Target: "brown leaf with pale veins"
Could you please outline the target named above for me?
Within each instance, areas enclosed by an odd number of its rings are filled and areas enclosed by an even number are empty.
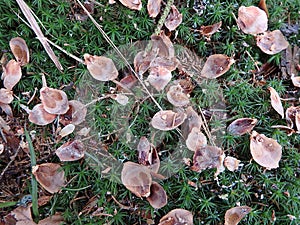
[[[49,192],[53,194],[54,193],[58,192],[65,184],[64,172],[59,164],[51,163],[45,163],[43,164],[37,165],[32,168],[32,172],[35,177],[41,186],[47,190]]]
[[[266,137],[264,134],[260,134],[255,131],[253,131],[250,138],[250,151],[253,158],[255,162],[256,162],[260,165],[267,168],[268,170],[276,168],[280,167],[279,166],[279,162],[281,158],[282,154],[282,146],[275,140],[271,138]]]
[[[172,130],[176,128],[182,124],[186,118],[186,114],[182,112],[177,112],[179,113],[174,112],[171,110],[163,110],[165,111],[160,111],[154,115],[151,121],[151,125],[155,128],[164,131]]]
[[[200,30],[200,34],[202,35],[209,40],[210,40],[210,37],[220,29],[222,25],[222,21],[219,22],[211,25],[205,26],[201,26]]]
[[[100,81],[107,81],[116,79],[118,76],[118,71],[115,65],[111,59],[103,56],[93,56],[88,54],[84,54],[85,63],[92,77]]]
[[[153,181],[151,185],[150,190],[151,193],[149,197],[147,197],[147,200],[153,208],[158,209],[162,208],[163,207],[167,204],[167,195],[165,191],[161,185],[156,182]]]
[[[150,189],[152,182],[152,178],[150,172],[150,170],[146,167],[133,162],[125,162],[121,174],[121,179],[124,186],[138,197],[149,197],[150,195]]]
[[[160,223],[157,225],[182,225],[180,224],[189,225],[193,225],[193,214],[189,211],[184,209],[176,208],[178,209],[173,209],[160,219]]]
[[[161,8],[161,4],[162,0],[148,0],[147,7],[148,13],[150,17],[155,18],[159,13]]]
[[[234,207],[226,211],[225,216],[225,224],[223,225],[237,225],[247,214],[251,212],[252,208],[251,208],[247,206],[237,206],[239,207]]]
[[[207,139],[205,135],[201,132],[199,128],[195,127],[193,127],[186,140],[186,144],[188,149],[192,151],[196,151],[198,149],[207,145]]]
[[[2,73],[3,85],[4,87],[10,90],[12,90],[15,85],[19,82],[22,76],[22,74],[21,67],[19,63],[12,59],[4,66],[3,67],[3,75]]]
[[[170,12],[166,19],[165,23],[164,23],[167,28],[171,31],[175,30],[182,22],[182,14],[180,13],[179,12],[175,5],[172,5],[171,8]]]
[[[119,0],[123,5],[130,9],[137,10],[141,10],[142,6],[142,4],[141,0]]]
[[[85,147],[83,143],[79,140],[73,140],[75,141],[70,141],[65,143],[61,146],[55,151],[55,154],[59,157],[60,161],[75,161],[80,159],[84,157],[85,151]]]
[[[57,114],[59,115],[64,114],[68,111],[69,107],[69,104],[67,96],[65,92],[61,90],[51,88],[47,87],[44,87],[40,89],[40,97],[44,110],[51,114]]]
[[[268,87],[268,91],[269,90],[271,95],[270,96],[272,108],[276,110],[275,111],[280,114],[283,119],[284,117],[284,109],[281,101],[279,95],[275,89],[271,87]]]
[[[257,123],[257,119],[249,118],[240,118],[235,120],[227,127],[227,131],[232,134],[235,135],[241,135],[251,132],[254,127]]]
[[[222,54],[215,54],[208,57],[201,72],[200,76],[205,78],[212,79],[217,78],[226,73],[230,68],[230,67],[235,61],[234,59]]]
[[[42,104],[36,104],[33,109],[28,112],[29,114],[29,118],[28,116],[29,121],[35,124],[43,126],[49,124],[53,122],[57,116],[58,115],[52,114],[51,114],[45,111]]]
[[[264,11],[257,7],[253,6],[245,7],[246,6],[241,6],[238,11],[238,16],[237,23],[240,29],[245,33],[254,35],[265,32],[268,28],[268,22],[267,15]]]
[[[69,100],[69,107],[68,111],[64,114],[60,116],[60,123],[61,123],[65,126],[71,123],[75,125],[78,125],[84,121],[87,113],[87,109],[86,106],[79,101],[75,100],[71,100],[70,102]]]
[[[27,45],[24,39],[23,39],[19,37],[15,37],[17,38],[12,38],[9,43],[11,50],[17,61],[20,65],[21,66],[22,66],[26,65],[29,61],[29,50]]]
[[[177,107],[181,107],[185,106],[189,104],[189,97],[188,95],[184,93],[184,89],[182,88],[180,84],[176,84],[178,85],[172,85],[169,89],[167,93],[167,98],[169,102],[173,105]]]
[[[224,165],[228,170],[233,172],[233,171],[237,170],[239,166],[240,160],[239,160],[234,157],[229,156],[225,157],[224,161]]]
[[[283,35],[280,30],[275,30],[273,31],[267,31],[263,33],[263,34],[256,37],[256,43],[259,48],[265,53],[271,55],[277,54],[278,53],[285,49],[289,46],[289,43],[288,43]]]

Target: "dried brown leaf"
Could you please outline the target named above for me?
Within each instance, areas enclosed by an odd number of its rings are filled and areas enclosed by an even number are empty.
[[[9,43],[11,50],[17,61],[20,65],[21,66],[22,66],[26,65],[29,61],[29,50],[27,45],[24,39],[23,39],[19,37],[15,37],[17,38],[12,38]]]
[[[300,132],[300,112],[298,111],[297,110],[295,117],[295,121],[296,127],[298,132]]]
[[[69,107],[69,104],[67,96],[65,92],[64,91],[51,88],[47,87],[44,87],[40,89],[40,98],[43,106],[45,110],[46,111],[51,114],[57,114],[59,115],[64,114],[68,111]]]
[[[171,81],[172,77],[171,71],[170,71],[164,67],[158,66],[160,67],[154,67],[150,69],[150,71],[149,75],[147,79],[150,84],[158,91],[160,91],[164,89],[170,81]]]
[[[188,149],[192,151],[196,151],[198,149],[207,145],[207,139],[205,135],[201,132],[199,128],[195,127],[193,127],[186,140],[186,144]]]
[[[230,68],[230,67],[235,61],[234,59],[222,54],[215,54],[208,57],[201,72],[200,76],[205,78],[212,79],[217,78],[226,73]]]
[[[233,172],[233,171],[237,170],[239,166],[240,160],[239,160],[234,157],[229,156],[225,157],[224,161],[224,165],[228,170]]]
[[[184,89],[182,88],[180,84],[176,84],[178,85],[172,85],[169,89],[167,93],[167,98],[169,102],[173,105],[178,107],[182,107],[188,105],[189,103],[189,97],[188,95],[184,93]]]
[[[71,124],[68,124],[59,131],[59,136],[62,138],[67,136],[74,132],[75,128],[75,125]]]
[[[0,102],[4,104],[9,104],[13,101],[14,97],[13,96],[13,92],[10,90],[3,88],[1,88],[0,91]]]
[[[240,118],[235,120],[227,127],[227,131],[232,134],[235,135],[241,135],[251,132],[254,127],[257,123],[257,119],[249,118]]]
[[[167,28],[171,31],[175,30],[182,22],[182,14],[180,13],[179,12],[175,5],[172,5],[170,11],[170,12],[165,21],[165,23],[164,23]]]
[[[175,55],[175,50],[173,44],[168,36],[165,35],[164,31],[162,31],[157,35],[155,34],[151,35],[152,50],[153,54],[157,54],[157,56],[164,58],[168,58],[170,59],[174,57]]]
[[[164,111],[160,111],[154,115],[151,121],[151,124],[154,128],[165,131],[172,130],[176,128],[182,124],[186,118],[186,114],[182,112],[177,112],[179,113],[174,112],[171,110],[166,110]]]
[[[116,79],[118,76],[118,71],[114,63],[111,59],[104,56],[93,56],[88,54],[84,54],[84,57],[85,63],[92,77],[100,81],[107,81]]]
[[[178,208],[179,209],[174,209],[169,212],[164,216],[160,219],[160,223],[157,225],[177,225],[181,224],[188,225],[193,225],[193,216],[191,212],[187,210]]]
[[[275,111],[280,114],[283,119],[284,117],[284,109],[281,101],[279,95],[275,89],[271,87],[268,87],[268,91],[269,90],[271,95],[270,96],[272,108],[276,110]]]
[[[210,40],[210,37],[220,29],[222,25],[222,21],[219,22],[211,25],[205,26],[201,26],[200,30],[200,34],[202,35],[209,40]]]
[[[260,0],[259,5],[258,3],[258,7],[264,11],[265,11],[265,12],[267,16],[268,17],[269,17],[268,8],[267,10],[266,0]]]
[[[52,114],[51,114],[45,111],[42,104],[38,104],[34,106],[34,108],[30,111],[29,112],[29,118],[28,116],[29,121],[35,124],[43,126],[49,124],[53,122],[57,116],[58,115]]]
[[[300,106],[291,106],[288,108],[287,109],[285,113],[287,125],[290,128],[294,128],[295,126],[295,124],[296,114],[300,112]]]
[[[69,100],[69,107],[68,111],[64,114],[60,116],[60,123],[61,123],[65,126],[71,123],[75,125],[78,125],[84,121],[87,113],[87,109],[86,106],[79,101],[75,100],[71,100],[70,102]]]
[[[150,17],[155,18],[159,13],[161,8],[161,4],[162,0],[148,0],[147,7],[148,13]]]
[[[77,140],[73,140],[75,141],[70,141],[66,143],[65,143],[57,149],[55,153],[59,157],[60,161],[75,161],[80,159],[84,157],[85,151],[85,147],[84,145],[81,141]]]
[[[167,195],[165,191],[161,185],[156,182],[153,181],[151,185],[150,191],[151,193],[149,197],[147,197],[147,200],[153,208],[158,209],[162,208],[163,207],[167,204]]]
[[[247,214],[251,212],[252,209],[250,207],[246,206],[237,206],[239,207],[234,207],[226,211],[225,216],[225,225],[237,225]]]
[[[32,172],[35,177],[41,186],[47,190],[49,192],[53,194],[54,193],[58,192],[65,184],[64,172],[59,164],[51,163],[45,163],[43,164],[37,165],[32,168]]]
[[[254,35],[265,32],[268,28],[268,20],[267,15],[264,11],[257,7],[253,6],[245,7],[246,6],[241,6],[238,11],[238,16],[237,23],[239,27],[244,33],[248,34],[252,34]]]
[[[35,225],[37,224],[33,222],[33,219],[31,213],[31,209],[30,205],[29,205],[25,207],[21,206],[18,207],[12,211],[6,216],[4,218],[5,224],[10,225],[10,224],[21,225]]]
[[[44,219],[39,221],[38,225],[59,225],[63,223],[64,222],[64,218],[63,217],[60,213],[57,213]]]
[[[191,132],[193,128],[198,128],[196,129],[201,130],[202,124],[203,126],[203,121],[201,118],[193,108],[194,107],[190,106],[189,107],[185,109],[185,113],[187,117],[183,124],[182,123],[181,130],[184,138],[187,139],[188,136]]]
[[[142,6],[142,4],[141,0],[119,0],[123,5],[130,9],[137,10],[141,10]]]
[[[152,178],[150,172],[150,170],[146,167],[142,165],[140,165],[136,163],[130,162],[125,162],[121,174],[121,179],[124,186],[138,197],[149,197],[150,195],[150,189],[152,182]]]
[[[115,95],[111,95],[111,98],[115,100],[120,104],[122,105],[126,105],[128,103],[129,99],[126,95],[122,94],[113,94]]]
[[[255,162],[256,162],[260,165],[267,168],[269,171],[269,169],[278,168],[279,166],[279,162],[281,158],[282,154],[282,146],[275,140],[271,138],[266,137],[264,134],[260,134],[255,131],[253,131],[250,138],[250,148],[251,154]]]
[[[3,67],[3,75],[2,73],[3,85],[4,87],[10,90],[12,90],[15,85],[19,82],[22,76],[22,73],[20,63],[12,59]]]
[[[256,43],[259,48],[265,53],[271,55],[277,54],[278,53],[285,49],[289,46],[289,43],[288,43],[283,35],[280,30],[275,30],[273,31],[267,31],[263,33],[263,34],[256,37]]]

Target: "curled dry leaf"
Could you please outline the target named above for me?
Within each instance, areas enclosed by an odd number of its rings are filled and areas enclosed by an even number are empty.
[[[177,112],[179,113],[174,112],[171,110],[166,110],[164,111],[160,111],[154,115],[151,121],[151,125],[155,128],[164,131],[172,130],[176,128],[182,124],[186,118],[186,114],[182,112]]]
[[[168,58],[173,58],[175,55],[175,50],[173,44],[168,36],[165,35],[164,31],[162,31],[157,35],[155,34],[151,35],[152,51],[155,53],[157,53],[157,56]]]
[[[45,110],[46,111],[51,114],[57,114],[59,115],[64,114],[68,111],[69,107],[69,104],[67,96],[65,92],[63,91],[47,87],[44,87],[40,89],[40,98],[43,106]]]
[[[135,84],[136,84],[138,80],[133,74],[130,74],[126,76],[120,80],[120,82],[122,85],[123,86],[127,88],[128,89],[129,89],[133,88]],[[122,91],[122,87],[118,86],[118,90],[121,89]]]
[[[147,79],[152,86],[158,91],[162,91],[171,80],[172,76],[171,71],[170,71],[164,67],[159,67],[161,66],[157,67],[151,68],[149,75]]]
[[[12,38],[9,43],[11,50],[16,59],[20,66],[22,66],[26,65],[29,61],[29,50],[27,45],[24,39],[23,39],[19,37],[15,37],[17,38]]]
[[[160,219],[160,223],[157,225],[175,225],[180,224],[189,225],[193,225],[193,216],[191,212],[187,210],[178,208],[179,209],[176,209],[172,210]]]
[[[187,139],[189,134],[190,134],[193,128],[198,128],[196,129],[200,130],[203,124],[203,120],[201,118],[193,108],[194,107],[190,106],[189,107],[185,109],[185,113],[187,117],[183,124],[182,123],[181,130],[184,138]]]
[[[295,118],[295,122],[298,133],[300,132],[300,112],[298,112],[300,111],[296,112]]]
[[[71,134],[75,129],[75,125],[71,124],[66,125],[64,128],[62,128],[59,133],[59,134],[61,137],[62,138]]]
[[[230,68],[230,67],[235,61],[234,59],[222,54],[215,54],[208,57],[201,72],[201,74],[200,76],[205,78],[212,79],[219,77],[227,72]]]
[[[128,103],[129,99],[126,95],[122,94],[113,94],[115,95],[111,95],[111,98],[115,100],[120,104],[122,105],[126,105]]]
[[[266,3],[266,0],[260,0],[259,4],[258,5],[259,8],[265,11],[265,12],[268,18],[269,15]]]
[[[200,30],[200,34],[204,36],[206,39],[210,40],[210,37],[220,29],[222,25],[222,21],[219,22],[212,25],[205,26],[201,26]]]
[[[75,100],[71,100],[70,102],[69,100],[69,107],[68,111],[64,114],[60,116],[60,123],[64,125],[65,126],[71,123],[75,125],[78,125],[84,121],[87,113],[87,109],[86,106],[79,101]]]
[[[175,30],[182,22],[182,13],[181,15],[175,5],[172,5],[171,8],[170,12],[166,19],[165,23],[164,23],[167,28],[171,31]]]
[[[180,84],[176,84],[178,85],[172,85],[169,89],[167,93],[167,98],[169,102],[173,105],[177,107],[181,107],[185,106],[189,104],[189,97],[188,95],[184,93],[184,89],[182,88]]]
[[[147,197],[147,201],[149,202],[152,207],[158,209],[164,207],[167,203],[167,196],[165,191],[161,185],[156,182],[152,182],[150,190],[151,193],[149,197]]]
[[[13,92],[10,90],[3,88],[1,88],[0,91],[0,102],[4,104],[9,104],[13,101],[14,97],[13,96]]]
[[[285,115],[286,115],[287,126],[291,128],[294,128],[295,126],[296,120],[295,122],[296,116],[296,114],[300,112],[300,106],[289,106],[291,107],[287,108]]]
[[[225,157],[224,161],[224,165],[228,170],[233,172],[233,171],[237,170],[239,166],[240,160],[239,160],[234,157],[229,156]]]
[[[227,131],[232,134],[235,135],[241,135],[251,132],[254,127],[257,123],[257,119],[249,118],[240,118],[235,120],[227,127]]]
[[[57,192],[65,185],[64,172],[61,167],[60,165],[53,163],[46,163],[38,165],[37,165],[32,168],[32,172],[35,177],[41,186],[47,190],[48,192],[52,193],[52,194]]]
[[[130,162],[125,162],[121,174],[121,179],[124,186],[138,197],[149,197],[150,195],[150,189],[152,182],[152,178],[150,172],[148,168],[142,165],[140,165],[136,163]]]
[[[257,36],[256,41],[257,46],[265,53],[271,55],[277,54],[278,53],[285,49],[289,46],[289,44],[284,37],[280,30],[276,30],[272,31],[267,31],[265,32],[261,35]]]
[[[273,109],[280,114],[283,119],[284,117],[284,109],[281,101],[279,95],[275,89],[271,87],[268,87],[268,89],[270,92],[271,106],[272,104]]]
[[[57,116],[58,115],[52,114],[51,114],[45,111],[42,104],[36,104],[33,109],[28,111],[29,115],[29,118],[28,116],[29,121],[35,124],[43,126],[49,124],[53,122]]]
[[[0,107],[3,111],[4,112],[8,115],[8,116],[13,117],[12,109],[11,109],[10,105],[6,104],[0,102]]]
[[[119,0],[123,5],[130,9],[137,10],[141,10],[142,6],[142,4],[141,0]]]
[[[147,7],[148,13],[150,17],[154,18],[158,15],[160,11],[161,5],[162,0],[148,0]]]
[[[291,76],[291,78],[292,82],[295,87],[300,87],[300,76]]]
[[[3,86],[9,90],[12,90],[15,85],[20,81],[22,74],[21,68],[19,63],[12,59],[3,67],[3,72],[2,76],[3,82]]]
[[[36,223],[34,223],[31,213],[31,208],[30,206],[22,207],[24,206],[19,206],[13,210],[7,215],[4,218],[5,224],[10,225],[10,224],[31,225],[36,225]]]
[[[239,207],[234,207],[226,211],[225,216],[225,225],[237,225],[247,214],[251,212],[252,209],[250,207],[246,206],[237,206]]]
[[[93,56],[88,54],[84,54],[84,59],[88,70],[93,78],[100,81],[107,81],[116,79],[118,76],[118,71],[113,62],[112,59],[102,56]]]
[[[237,23],[240,29],[245,33],[254,35],[265,32],[268,28],[268,22],[267,15],[264,11],[257,7],[253,6],[245,7],[246,6],[241,6],[238,11],[238,16]]]
[[[145,73],[150,67],[150,63],[154,60],[156,56],[155,54],[145,53],[145,51],[138,52],[134,59],[134,67],[136,72],[141,75]]]
[[[152,171],[156,173],[158,172],[160,165],[160,160],[158,156],[157,152],[154,146],[151,145],[151,144],[146,137],[144,137],[144,136],[140,138],[137,148],[138,154],[138,162],[143,165],[146,166]]]
[[[290,136],[296,132],[295,130],[288,126],[280,125],[274,125],[270,127],[272,128],[279,129],[284,131],[286,132],[288,136]]]
[[[219,148],[215,146],[205,146],[198,149],[196,150],[193,157],[193,166],[190,168],[194,171],[200,172],[206,169],[215,168],[219,169],[223,163],[224,158],[222,149]]]
[[[207,139],[205,135],[201,132],[199,128],[195,127],[191,129],[191,131],[186,140],[186,144],[188,149],[192,151],[196,151],[198,149],[207,145]]]
[[[281,158],[282,154],[282,146],[275,140],[271,138],[266,137],[264,134],[260,134],[255,131],[253,131],[250,138],[250,148],[251,154],[255,162],[256,162],[260,165],[267,168],[268,169],[278,168],[279,166],[279,162]]]
[[[70,141],[64,144],[57,149],[55,153],[59,157],[60,161],[75,161],[80,159],[84,157],[85,152],[85,148],[83,143],[82,142],[78,140],[73,140],[75,141]]]

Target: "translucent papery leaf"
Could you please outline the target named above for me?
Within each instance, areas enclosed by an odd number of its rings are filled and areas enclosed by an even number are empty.
[[[225,157],[224,161],[224,165],[228,170],[233,172],[233,171],[237,170],[239,166],[240,160],[237,159],[233,157],[229,156],[228,156],[226,157]]]
[[[182,112],[177,112],[179,113],[174,112],[171,110],[166,110],[164,111],[160,111],[154,115],[151,121],[151,125],[155,128],[164,131],[172,130],[176,128],[183,123],[186,118],[186,114]]]
[[[280,114],[283,119],[284,117],[284,109],[281,101],[279,95],[275,89],[271,87],[268,87],[268,89],[270,92],[271,106],[272,104],[273,109]]]
[[[238,11],[238,16],[237,23],[239,27],[244,33],[253,35],[265,32],[268,28],[268,20],[267,15],[264,11],[259,8],[255,6],[248,6],[250,7],[241,6]]]
[[[30,111],[29,112],[29,118],[28,116],[29,121],[35,124],[43,126],[49,124],[53,122],[57,116],[58,115],[48,113],[45,109],[44,109],[42,104],[38,104],[34,106],[34,108]]]
[[[158,91],[160,91],[164,89],[170,81],[171,81],[172,77],[171,71],[170,71],[164,67],[162,67],[158,66],[160,67],[155,67],[150,69],[150,71],[149,75],[147,79],[150,84]]]
[[[177,208],[179,209],[174,209],[169,212],[164,216],[160,219],[160,223],[157,225],[175,225],[180,224],[189,225],[193,225],[193,215],[190,211],[183,209]]]
[[[147,7],[148,13],[150,17],[155,18],[159,13],[161,8],[161,4],[162,0],[148,0]]]
[[[204,122],[203,121],[196,111],[194,110],[192,106],[190,106],[185,109],[185,113],[187,117],[183,124],[182,123],[181,130],[184,138],[187,139],[189,134],[190,134],[193,128],[198,128],[196,129],[201,130],[201,128]]]
[[[246,206],[237,206],[239,207],[234,207],[226,211],[225,216],[225,224],[223,225],[237,225],[246,215],[252,211],[252,209],[250,207]]]
[[[65,92],[63,91],[47,87],[43,87],[40,91],[40,97],[43,107],[48,113],[53,114],[57,114],[59,115],[64,114],[68,111],[69,107],[69,104],[67,96]]]
[[[75,125],[78,125],[84,121],[87,113],[87,109],[86,106],[79,101],[75,100],[70,100],[69,103],[69,107],[68,111],[64,114],[60,116],[60,123],[64,125],[65,126],[71,123]]]
[[[158,209],[164,207],[167,203],[167,195],[165,191],[161,185],[156,182],[152,182],[152,184],[150,190],[151,193],[149,197],[147,197],[147,201],[149,202],[152,207]]]
[[[0,102],[4,104],[9,104],[13,101],[14,97],[13,96],[13,92],[10,90],[3,88],[1,88],[0,91]]]
[[[234,135],[241,135],[251,132],[254,127],[257,123],[257,119],[249,118],[241,118],[234,120],[227,128],[228,132]]]
[[[164,23],[167,28],[171,31],[175,30],[182,22],[182,15],[178,10],[175,5],[172,5],[171,8],[170,12],[166,19],[165,23]]]
[[[285,49],[289,46],[289,43],[288,43],[283,35],[280,30],[275,30],[273,31],[268,31],[263,33],[263,34],[256,37],[256,43],[259,48],[265,53],[271,55],[277,54],[278,53]]]
[[[19,82],[22,76],[22,73],[20,64],[14,60],[10,60],[3,68],[3,72],[2,76],[3,82],[3,86],[9,90],[12,90],[15,85]]]
[[[137,10],[141,10],[142,6],[142,4],[141,0],[119,0],[123,5],[130,9]]]
[[[73,140],[75,141],[70,141],[64,144],[56,150],[55,154],[59,157],[60,161],[75,161],[80,159],[84,157],[85,152],[85,148],[82,142],[78,140]]]
[[[186,144],[188,149],[192,151],[195,151],[207,145],[207,139],[205,135],[201,132],[199,128],[195,127],[194,127],[188,136],[186,140]]]
[[[23,39],[19,37],[15,37],[17,38],[12,38],[9,43],[11,49],[13,54],[15,57],[20,66],[22,66],[26,65],[29,61],[29,50],[27,45],[24,39]]]
[[[167,93],[167,98],[169,102],[173,105],[177,107],[182,107],[188,105],[190,103],[189,98],[189,97],[186,93],[185,95],[183,88],[179,85],[181,84],[177,84],[170,87]]]
[[[175,50],[173,44],[168,36],[165,35],[164,31],[161,31],[158,35],[154,34],[151,37],[152,48],[152,52],[155,54],[157,54],[157,57],[170,58],[168,59],[175,57]]]

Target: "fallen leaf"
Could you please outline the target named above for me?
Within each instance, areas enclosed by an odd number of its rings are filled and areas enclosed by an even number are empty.
[[[67,103],[69,103],[69,107],[68,111],[64,114],[60,116],[60,123],[64,125],[65,126],[71,123],[75,125],[78,125],[84,121],[87,113],[87,109],[86,106],[79,101],[75,100],[72,100]]]
[[[255,131],[253,131],[250,138],[250,148],[251,154],[255,162],[256,162],[260,165],[267,168],[268,170],[279,167],[279,162],[281,158],[282,154],[282,146],[275,140],[271,138],[266,137],[264,134],[260,134]]]
[[[59,135],[61,138],[62,138],[71,134],[75,129],[75,125],[71,124],[69,124],[67,125],[60,130]]]
[[[201,26],[200,30],[199,30],[201,35],[203,35],[206,39],[210,40],[211,36],[215,33],[220,29],[222,25],[222,21],[219,22],[211,25],[205,26]]]
[[[48,113],[45,109],[44,109],[42,104],[36,104],[33,109],[28,111],[29,115],[29,118],[28,116],[29,121],[35,124],[43,126],[49,124],[53,122],[57,116],[58,115]]]
[[[75,141],[70,141],[66,143],[65,143],[61,146],[55,151],[55,154],[59,157],[60,161],[75,161],[80,159],[84,157],[85,152],[85,148],[84,144],[81,141],[77,140],[73,140]]]
[[[118,76],[118,71],[115,65],[111,59],[103,56],[93,56],[88,54],[84,54],[84,59],[88,70],[93,78],[100,81],[107,81],[116,79]]]
[[[223,163],[223,159],[222,157],[223,153],[222,149],[219,148],[215,146],[205,146],[196,150],[193,157],[193,165],[191,168],[193,171],[200,172],[206,169],[216,168],[220,168],[222,163]]]
[[[237,206],[239,207],[234,207],[226,211],[225,216],[225,225],[237,225],[247,214],[251,212],[252,209],[250,207],[246,206]]]
[[[130,75],[126,75],[124,78],[123,77],[120,81],[121,84],[128,89],[129,89],[133,88],[135,84],[136,84],[138,80],[133,74],[128,74]],[[122,87],[118,86],[118,90],[121,89],[122,91]]]
[[[122,105],[126,105],[128,103],[129,99],[126,95],[122,94],[113,94],[115,95],[111,95],[111,98],[115,100],[120,104]]]
[[[167,204],[167,195],[165,191],[161,185],[156,182],[153,181],[151,185],[150,190],[151,193],[149,197],[147,197],[147,200],[153,208],[158,209],[162,208],[163,207]]]
[[[40,90],[40,97],[44,110],[51,114],[55,114],[59,115],[64,114],[68,111],[69,107],[69,104],[67,96],[65,92],[64,91],[51,88],[47,87],[42,87]]]
[[[268,87],[268,91],[269,90],[271,95],[270,96],[272,108],[276,110],[275,111],[280,114],[283,119],[284,117],[284,109],[281,101],[279,95],[275,89],[271,87]]]
[[[287,108],[285,113],[287,125],[290,128],[294,128],[295,126],[296,120],[295,122],[296,116],[296,114],[300,112],[300,106],[289,106],[291,107]]]
[[[24,206],[19,206],[12,211],[6,216],[4,218],[5,224],[10,225],[14,224],[17,225],[35,225],[37,224],[33,222],[33,219],[31,213],[31,208],[30,206],[22,207]]]
[[[32,172],[35,177],[41,186],[47,190],[48,192],[53,193],[51,194],[58,192],[65,185],[64,172],[59,164],[51,163],[45,163],[43,164],[37,165],[32,168]]]
[[[161,5],[162,0],[148,0],[147,7],[148,12],[149,16],[153,18],[157,17],[157,15],[158,15],[160,11]]]
[[[166,27],[171,31],[175,30],[182,22],[182,13],[181,15],[175,5],[172,5],[170,11],[170,12],[166,19],[164,24],[165,24]]]
[[[12,38],[9,43],[11,50],[16,59],[20,66],[22,66],[26,65],[29,61],[29,50],[27,45],[24,39],[23,39],[19,37],[15,37],[17,38]]]
[[[239,166],[240,160],[239,160],[234,157],[229,156],[225,157],[224,161],[224,165],[228,170],[233,172],[233,171],[237,170]]]
[[[245,33],[254,35],[265,32],[268,28],[268,20],[267,15],[264,11],[257,7],[253,6],[245,7],[246,6],[241,6],[238,11],[238,16],[237,23],[240,29]]]
[[[151,35],[152,51],[155,53],[157,53],[157,56],[164,58],[168,58],[170,59],[174,57],[175,55],[175,50],[173,44],[168,36],[166,36],[164,31],[162,31],[157,35],[155,34]]]
[[[4,112],[8,115],[7,116],[13,117],[12,109],[11,109],[10,105],[6,104],[0,102],[0,107],[3,111]]]
[[[273,128],[274,128],[282,130],[286,132],[288,136],[292,135],[293,134],[296,132],[295,130],[288,126],[280,125],[274,125],[270,127]]]
[[[254,127],[257,123],[257,119],[249,118],[240,118],[235,120],[227,127],[227,131],[232,134],[235,135],[241,135],[251,132]]]
[[[230,67],[235,61],[234,59],[222,54],[215,54],[208,57],[201,72],[200,76],[205,78],[212,79],[217,78],[226,73],[230,68]]]
[[[130,9],[137,10],[141,10],[142,6],[142,4],[141,0],[119,0],[123,5]]]
[[[268,17],[269,17],[268,8],[267,10],[266,0],[260,0],[259,5],[258,3],[258,7],[264,11],[265,11],[265,12],[267,16]]]
[[[160,111],[156,113],[153,117],[151,121],[151,125],[155,128],[164,131],[172,130],[176,128],[182,124],[186,118],[186,114],[182,112],[177,112],[179,113],[174,112],[171,110],[167,110],[163,111]]]
[[[4,104],[9,104],[13,101],[14,97],[13,96],[13,92],[10,90],[3,88],[1,88],[0,91],[0,102]]]
[[[171,71],[170,71],[164,67],[158,66],[160,67],[157,67],[151,68],[147,81],[158,91],[159,91],[163,90],[170,81],[171,81],[172,77]]]
[[[198,130],[200,130],[203,124],[203,120],[201,118],[193,108],[194,107],[190,106],[189,107],[185,109],[186,119],[182,125],[181,126],[181,130],[184,138],[187,139],[189,134],[190,134],[193,128],[198,128]]]
[[[150,195],[150,189],[152,182],[152,178],[149,169],[146,167],[133,162],[125,162],[121,174],[121,179],[124,186],[138,197],[149,197]]]
[[[300,132],[300,111],[297,111],[295,117],[295,121],[296,127],[298,132]]]
[[[63,223],[64,222],[64,218],[63,217],[60,213],[56,213],[56,214],[50,216],[44,219],[39,221],[38,225],[59,225]]]
[[[9,90],[12,90],[15,85],[19,82],[22,76],[22,73],[21,68],[19,63],[12,59],[4,66],[3,67],[3,72],[2,76],[3,82],[3,86]]]
[[[169,102],[173,105],[177,107],[182,107],[188,105],[190,103],[189,98],[189,96],[184,93],[184,89],[182,88],[180,84],[176,84],[178,85],[172,85],[169,89],[167,93],[167,98]]]
[[[191,212],[187,210],[178,208],[179,209],[174,209],[169,212],[164,216],[160,219],[160,223],[157,225],[177,225],[181,224],[188,225],[193,225],[193,216]]]
[[[193,127],[191,131],[186,140],[186,144],[188,149],[192,151],[196,151],[198,149],[207,145],[207,139],[205,135],[201,132],[199,128],[195,127]]]
[[[273,31],[267,31],[262,34],[263,35],[258,35],[256,38],[256,43],[259,48],[265,53],[271,55],[277,54],[278,53],[285,49],[289,46],[289,44],[284,37],[280,30],[275,30]]]

